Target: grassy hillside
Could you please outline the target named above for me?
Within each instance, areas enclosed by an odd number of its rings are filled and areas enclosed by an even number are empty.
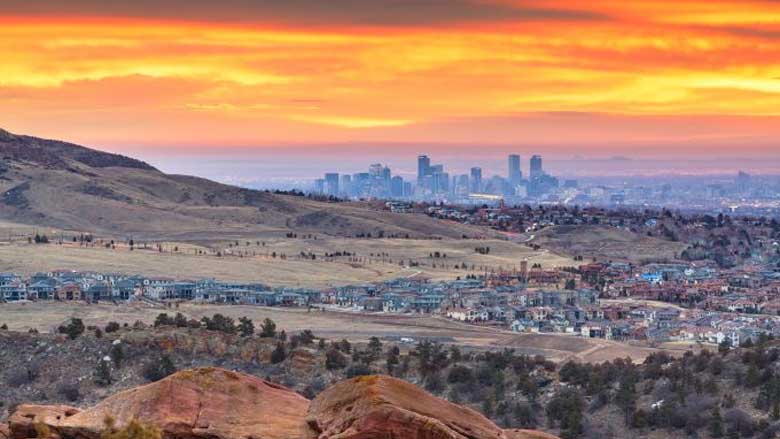
[[[674,260],[678,258],[680,253],[685,249],[685,244],[648,236],[608,226],[592,225],[579,225],[575,226],[555,226],[547,228],[536,234],[533,243],[543,247],[571,257],[582,256],[586,261],[592,258],[602,261],[610,260],[615,261],[640,262]]]

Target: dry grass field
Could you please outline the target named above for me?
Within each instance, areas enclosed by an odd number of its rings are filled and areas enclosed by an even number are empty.
[[[426,276],[435,280],[454,279],[469,273],[516,268],[524,258],[545,267],[573,265],[573,261],[543,250],[535,251],[523,245],[501,240],[458,240],[370,239],[336,238],[300,239],[275,238],[263,241],[262,238],[242,240],[237,247],[229,248],[227,242],[214,242],[206,244],[171,242],[161,242],[162,253],[155,248],[130,250],[125,244],[118,244],[116,249],[109,249],[97,244],[86,248],[74,243],[37,245],[27,243],[26,239],[9,242],[0,235],[0,270],[27,274],[58,269],[128,273],[189,279],[212,278],[239,281],[258,281],[274,286],[323,287],[384,280],[407,276]],[[355,257],[324,258],[324,254],[347,251]],[[490,255],[480,255],[473,250],[477,246],[490,246]],[[300,252],[316,254],[316,259],[303,259]],[[436,252],[445,257],[431,258],[431,254]],[[410,261],[420,265],[409,266]],[[465,263],[468,269],[460,268]]]
[[[369,314],[297,309],[273,308],[250,306],[229,306],[182,304],[177,309],[168,309],[141,304],[132,305],[44,303],[0,304],[0,324],[5,323],[11,330],[24,331],[34,328],[44,332],[52,331],[71,317],[79,317],[88,325],[104,325],[109,321],[132,324],[139,319],[149,325],[160,312],[181,312],[189,317],[198,319],[218,312],[236,318],[247,315],[258,324],[265,318],[270,318],[277,322],[278,328],[291,333],[310,328],[316,335],[330,339],[347,339],[354,342],[364,342],[373,336],[392,341],[405,337],[419,339],[424,337],[473,349],[496,349],[511,348],[520,353],[532,355],[540,354],[554,361],[564,361],[570,359],[586,362],[601,362],[617,358],[629,357],[636,361],[641,361],[652,352],[663,350],[680,356],[686,350],[699,348],[686,344],[667,344],[659,348],[563,335],[541,334],[518,334],[503,330],[460,323],[437,317],[412,315]]]

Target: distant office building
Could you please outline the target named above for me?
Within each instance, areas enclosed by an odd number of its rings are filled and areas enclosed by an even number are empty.
[[[339,173],[326,173],[324,178],[325,182],[325,194],[331,196],[337,196],[340,194],[339,189]]]
[[[383,165],[380,163],[374,163],[376,164],[371,164],[369,167],[369,174],[373,177],[381,177],[383,169]]]
[[[515,186],[519,184],[522,180],[521,159],[519,155],[513,154],[508,156],[508,181],[511,186]]]
[[[740,170],[736,178],[736,182],[737,190],[742,193],[750,191],[752,180],[751,175]]]
[[[463,174],[456,177],[455,178],[456,181],[454,186],[454,191],[456,195],[464,196],[468,194],[470,190],[469,183],[469,177],[467,174]]]
[[[353,196],[352,187],[352,179],[350,175],[345,174],[340,177],[340,190],[342,195],[349,197]]]
[[[444,166],[440,164],[428,166],[428,174],[423,177],[423,187],[425,189],[433,194],[437,194],[446,191],[449,186],[449,175],[444,172]]]
[[[413,187],[411,182],[404,182],[403,185],[403,196],[405,197],[409,197],[413,195]]]
[[[426,155],[420,155],[417,160],[418,164],[418,174],[417,172],[418,185],[422,185],[425,176],[430,175],[430,158]]]
[[[395,176],[391,178],[390,189],[390,193],[393,198],[400,198],[404,196],[404,179],[400,176]]]
[[[477,193],[481,191],[482,185],[482,171],[480,167],[472,167],[470,171],[470,191],[473,193]]]
[[[318,194],[323,194],[324,192],[325,183],[324,179],[319,178],[321,179],[316,179],[314,182],[314,192]]]
[[[443,173],[436,174],[437,178],[437,188],[439,193],[446,193],[450,191],[450,178],[448,173],[442,172]]]
[[[531,180],[535,180],[539,178],[544,175],[542,159],[541,155],[533,155],[530,160],[530,169],[529,176]]]
[[[544,173],[543,172],[540,176],[530,182],[529,193],[534,196],[542,196],[551,192],[559,188],[559,181],[557,178]]]

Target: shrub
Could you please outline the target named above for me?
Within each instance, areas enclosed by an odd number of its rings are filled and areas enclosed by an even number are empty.
[[[260,336],[264,338],[272,338],[276,336],[276,325],[274,321],[269,318],[266,318],[261,325],[261,331]]]
[[[332,348],[327,351],[326,356],[326,369],[331,370],[342,369],[347,366],[347,358],[342,353],[335,349]]]
[[[60,326],[58,330],[61,333],[67,334],[71,340],[75,340],[79,336],[84,333],[86,328],[82,320],[78,318],[72,318],[67,326]]]
[[[115,367],[118,369],[122,367],[122,365],[124,358],[124,350],[121,344],[114,344],[111,348],[109,354]]]
[[[351,346],[349,342],[345,339],[341,339],[343,340],[338,343],[338,349],[342,352],[347,354],[351,353]]]
[[[242,316],[239,320],[239,328],[240,334],[244,337],[246,337],[254,335],[255,327],[251,319]]]
[[[67,401],[71,402],[75,402],[79,400],[81,396],[79,386],[74,383],[66,383],[61,385],[58,389],[58,393],[64,397]]]
[[[166,313],[160,313],[156,318],[154,323],[154,327],[168,326],[172,326],[175,324],[175,320],[172,318]]]
[[[346,374],[346,378],[353,378],[359,376],[372,375],[373,373],[371,368],[363,364],[354,364],[347,369]]]
[[[181,328],[186,327],[188,326],[188,322],[187,318],[181,313],[179,312],[175,315],[174,319],[174,323],[176,327],[180,327]]]
[[[274,350],[271,355],[271,364],[277,364],[283,362],[286,358],[287,355],[284,344],[283,342],[279,342]]]
[[[513,413],[514,421],[516,426],[520,428],[532,428],[536,427],[537,423],[534,413],[533,408],[529,404],[525,403],[518,403],[514,406]]]
[[[451,368],[447,377],[447,382],[451,384],[462,383],[468,383],[474,380],[474,375],[469,367],[459,365]]]
[[[237,327],[233,318],[217,313],[212,316],[212,318],[204,317],[202,320],[203,325],[209,330],[219,331],[231,334],[237,332]]]
[[[97,367],[95,371],[95,382],[99,385],[104,386],[109,386],[112,382],[112,378],[111,376],[109,362],[102,358],[98,363]]]
[[[298,335],[298,342],[302,345],[312,345],[315,339],[316,338],[311,330],[307,329],[303,331]]]
[[[162,431],[156,426],[149,424],[143,424],[136,419],[131,420],[126,426],[120,429],[116,428],[114,419],[110,417],[106,417],[104,421],[104,429],[100,434],[100,439],[162,439]]]
[[[432,393],[438,394],[445,390],[445,385],[439,373],[432,373],[426,378],[425,383],[425,389]]]
[[[144,378],[151,382],[158,381],[176,372],[176,367],[172,359],[168,355],[164,355],[156,361],[150,362],[144,367],[143,374]]]

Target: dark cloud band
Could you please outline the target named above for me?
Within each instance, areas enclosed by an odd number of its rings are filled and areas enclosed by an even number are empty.
[[[585,21],[600,20],[606,17],[594,12],[578,10],[541,8],[535,7],[530,3],[522,6],[503,4],[481,0],[220,0],[166,0],[2,0],[0,4],[0,14],[28,15],[117,16],[174,19],[294,24],[314,26],[337,25],[404,26],[438,26],[461,23],[531,21],[544,20],[571,21]]]

